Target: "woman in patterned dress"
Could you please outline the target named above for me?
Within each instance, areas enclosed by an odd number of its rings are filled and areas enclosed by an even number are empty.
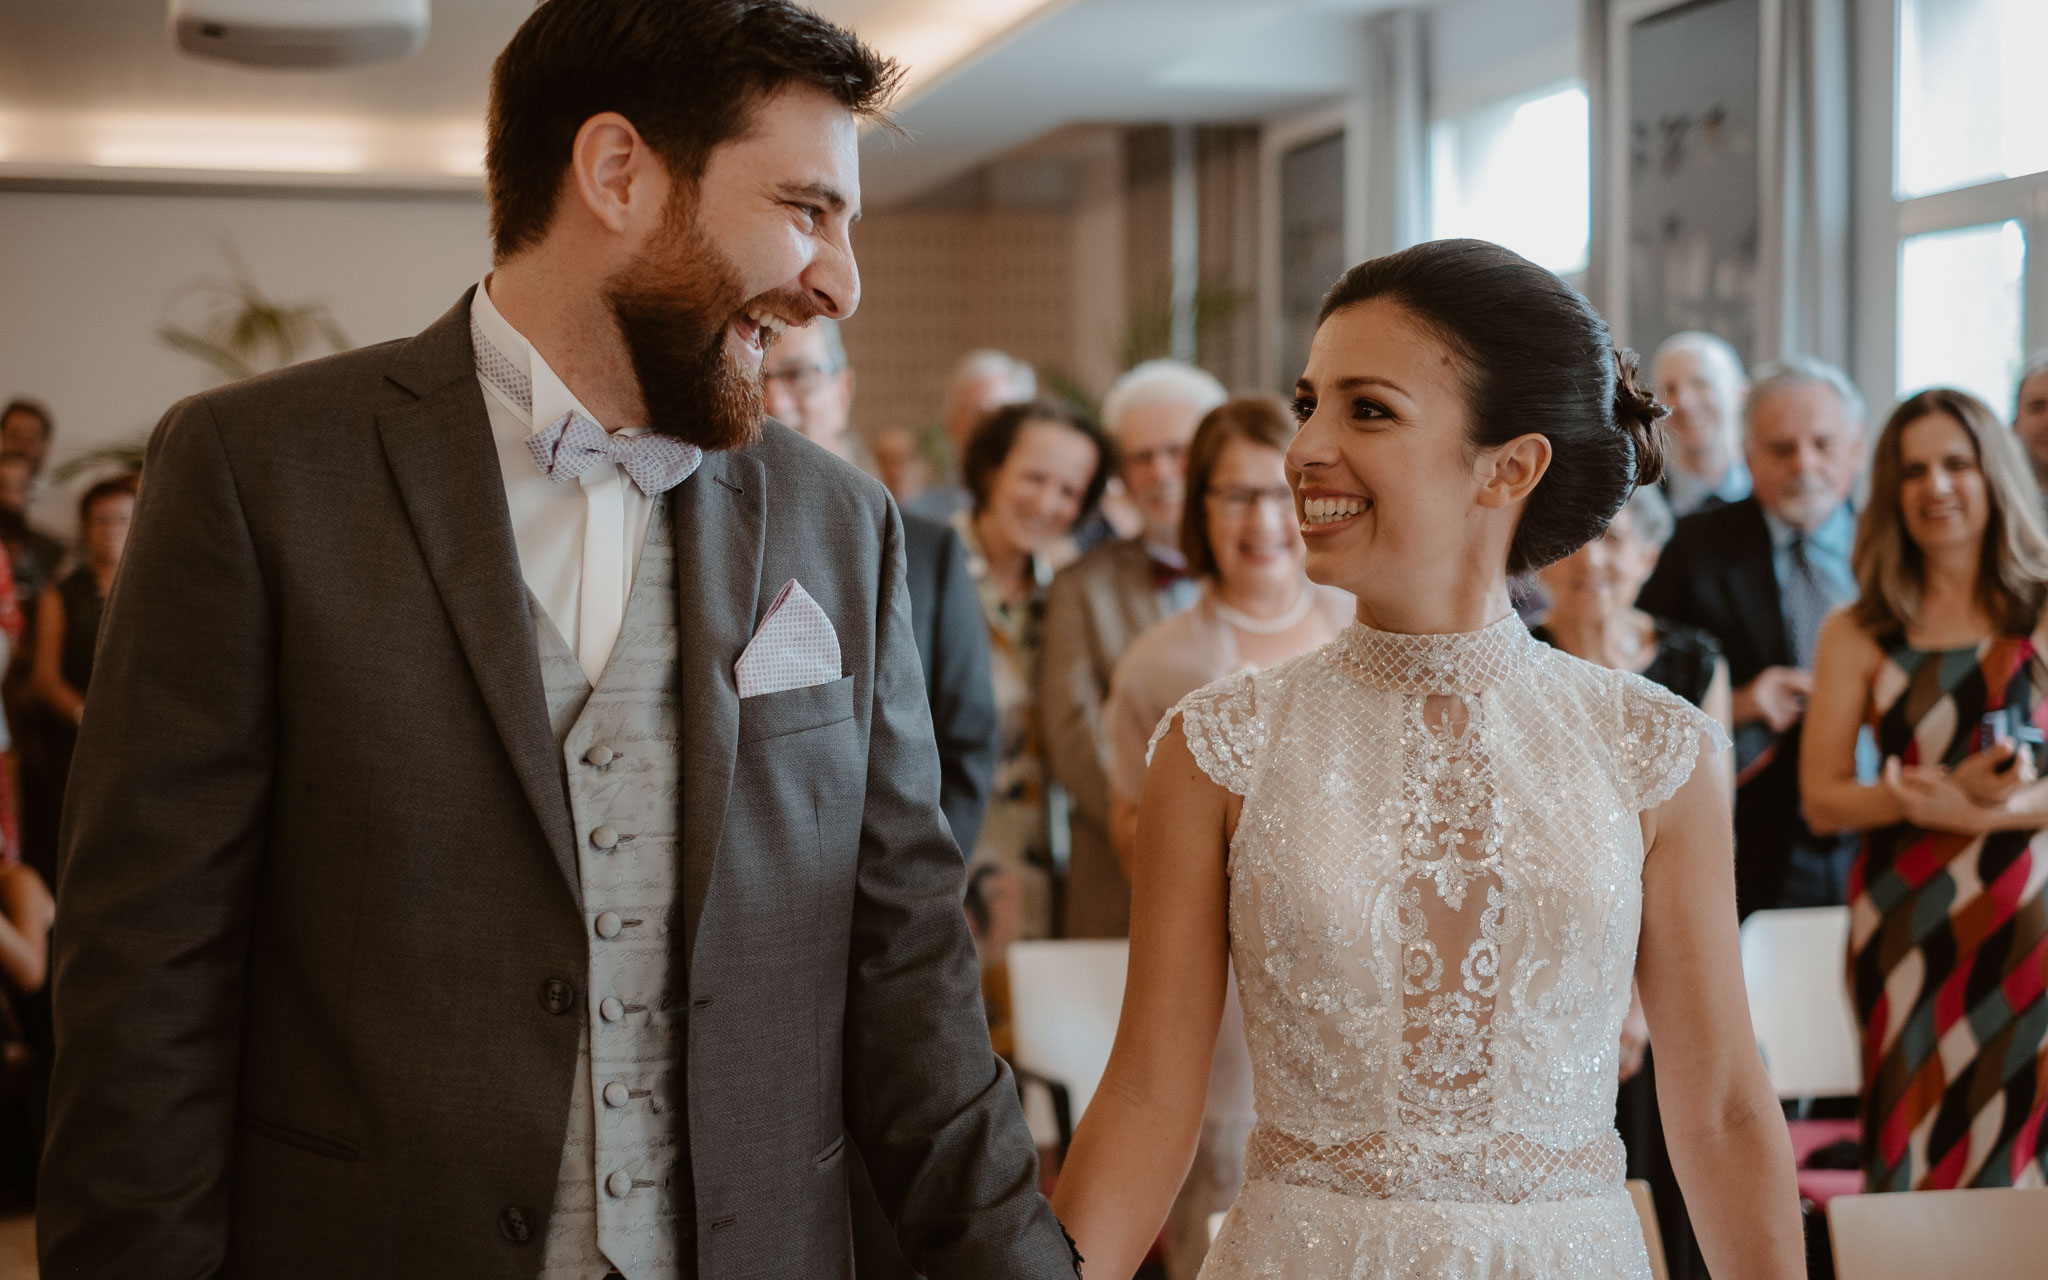
[[[1911,397],[1893,413],[1877,443],[1869,500],[1853,553],[1861,595],[1822,627],[1801,762],[1804,803],[1813,828],[1867,832],[1849,883],[1852,907],[1849,976],[1862,1033],[1864,1173],[1869,1191],[2044,1185],[2048,1178],[2048,1002],[2042,991],[2048,976],[2048,784],[2036,781],[2044,702],[2048,546],[2024,457],[1987,405],[1960,391],[1933,389]],[[1859,783],[1853,761],[1859,725],[1868,722],[1887,760],[1875,785]]]
[[[1246,1145],[1246,1181],[1203,1266],[1208,1280],[1648,1280],[1650,1263],[1627,1191],[1614,1123],[1621,1026],[1634,974],[1658,1045],[1672,1148],[1709,1263],[1720,1276],[1784,1280],[1805,1274],[1789,1137],[1750,1037],[1736,935],[1726,736],[1708,715],[1641,676],[1579,660],[1535,640],[1511,608],[1508,578],[1559,560],[1598,535],[1638,483],[1655,483],[1661,462],[1656,406],[1586,300],[1552,274],[1491,243],[1438,240],[1354,267],[1326,298],[1294,406],[1302,424],[1286,454],[1311,579],[1355,595],[1356,621],[1323,649],[1189,694],[1161,726],[1140,805],[1129,976],[1114,1052],[1064,1165],[1054,1204],[1080,1247],[1088,1280],[1129,1278],[1166,1214],[1195,1147],[1227,975],[1234,970],[1251,1054],[1257,1119]]]

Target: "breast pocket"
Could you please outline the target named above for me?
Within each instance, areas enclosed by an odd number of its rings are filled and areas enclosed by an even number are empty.
[[[853,677],[846,676],[822,684],[757,695],[740,700],[739,743],[746,743],[784,737],[832,725],[853,718]]]

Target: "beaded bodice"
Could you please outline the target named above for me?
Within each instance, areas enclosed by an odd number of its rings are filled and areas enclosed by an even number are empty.
[[[1636,676],[1592,666],[1536,642],[1513,615],[1479,632],[1446,636],[1403,636],[1354,625],[1323,649],[1267,671],[1231,677],[1190,695],[1176,710],[1194,758],[1212,781],[1245,798],[1229,854],[1231,944],[1254,1065],[1258,1122],[1247,1151],[1248,1176],[1385,1199],[1519,1202],[1609,1191],[1621,1184],[1622,1152],[1613,1129],[1619,1031],[1629,1000],[1641,906],[1641,812],[1667,800],[1690,773],[1701,741],[1726,742],[1716,725],[1690,705]]]

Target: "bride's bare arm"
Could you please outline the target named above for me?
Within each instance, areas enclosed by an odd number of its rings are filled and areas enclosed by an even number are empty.
[[[1139,816],[1128,980],[1116,1040],[1103,1080],[1079,1127],[1054,1195],[1054,1208],[1079,1246],[1087,1280],[1127,1280],[1144,1259],[1185,1177],[1197,1141],[1227,979],[1225,850],[1237,800],[1200,772],[1177,722],[1159,744],[1146,779]]]
[[[1672,1158],[1707,1265],[1714,1274],[1757,1280],[1795,1280],[1806,1275],[1795,1172],[1787,1126],[1764,1071],[1750,1025],[1738,943],[1733,880],[1733,839],[1725,759],[1702,746],[1698,766],[1674,797],[1645,817],[1644,907],[1636,975],[1656,1052],[1656,1093]]]

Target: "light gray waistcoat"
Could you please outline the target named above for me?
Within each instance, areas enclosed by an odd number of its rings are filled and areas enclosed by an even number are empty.
[[[670,1280],[694,1273],[691,1224],[680,1220],[688,1152],[679,1152],[676,1109],[682,1107],[685,993],[674,986],[683,976],[670,942],[683,936],[678,838],[680,778],[676,700],[678,620],[675,546],[670,502],[664,497],[652,512],[621,632],[595,689],[539,603],[529,596],[552,726],[560,743],[579,861],[589,953],[583,1028],[567,1134],[541,1274],[544,1280],[598,1280],[614,1268],[629,1280]]]

